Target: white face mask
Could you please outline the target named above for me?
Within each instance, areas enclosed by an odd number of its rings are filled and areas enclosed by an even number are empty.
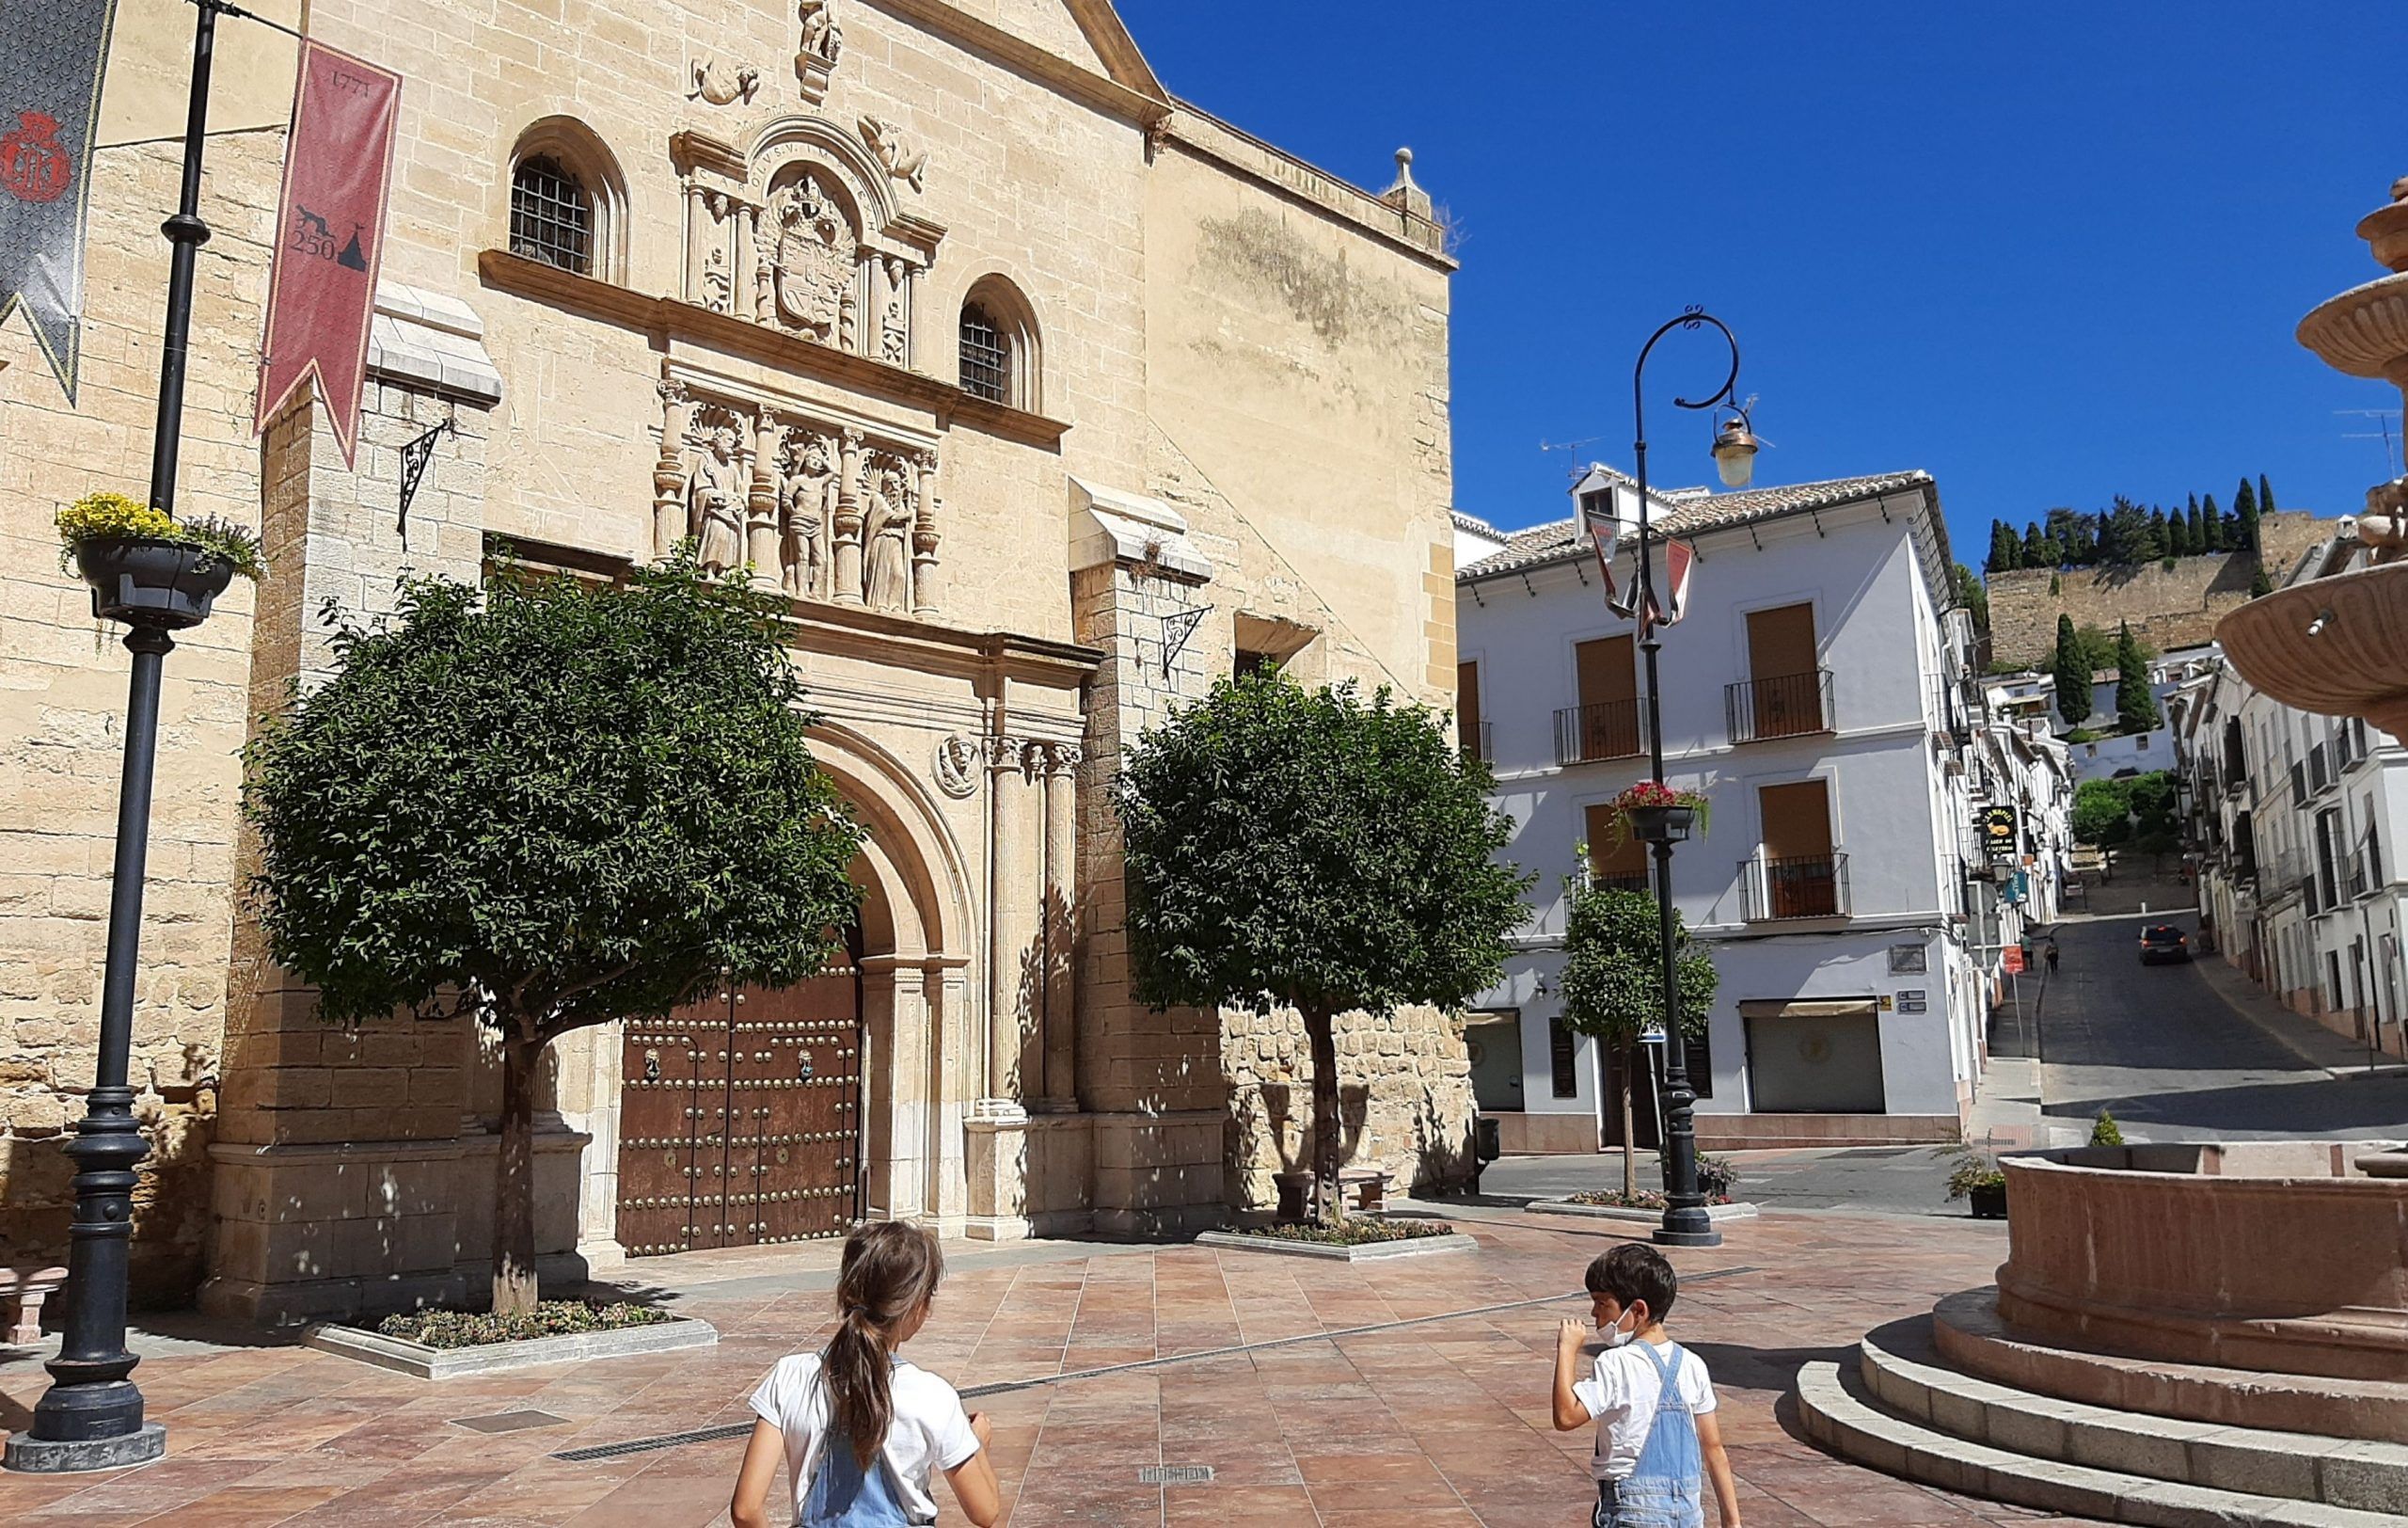
[[[1609,1348],[1617,1348],[1626,1345],[1637,1335],[1637,1325],[1635,1320],[1631,1329],[1626,1330],[1622,1328],[1619,1318],[1615,1326],[1606,1330],[1605,1337],[1605,1345]],[[1625,1314],[1634,1313],[1625,1310]]]

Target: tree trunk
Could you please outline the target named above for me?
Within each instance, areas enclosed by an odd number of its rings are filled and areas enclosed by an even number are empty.
[[[1622,1046],[1619,1089],[1623,1141],[1624,1179],[1623,1192],[1626,1202],[1635,1199],[1637,1192],[1634,1105],[1634,1071],[1638,1047],[1636,1043],[1625,1040]]]
[[[1302,1013],[1311,1053],[1314,1137],[1313,1161],[1317,1218],[1323,1224],[1339,1224],[1344,1219],[1344,1206],[1338,1177],[1340,1165],[1341,1131],[1339,1081],[1334,1039],[1334,1017],[1329,1012],[1307,1010]]]
[[[537,1303],[531,1136],[536,1074],[543,1049],[542,1043],[513,1034],[501,1045],[503,1087],[494,1202],[492,1309],[497,1315],[531,1312]]]

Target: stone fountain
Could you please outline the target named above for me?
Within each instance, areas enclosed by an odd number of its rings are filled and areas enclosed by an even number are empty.
[[[1799,1421],[1816,1443],[1893,1474],[2038,1509],[2140,1524],[2394,1525],[2408,1521],[2408,1153],[2381,1143],[2276,1142],[2099,1146],[2005,1157],[2010,1245],[1996,1285],[1948,1296],[1930,1315],[1872,1331],[1846,1362],[1804,1364],[1796,1380]],[[2364,548],[2224,616],[2215,632],[2233,666],[2257,690],[2304,711],[2352,717],[2408,738],[2408,477],[2374,486],[2354,527]],[[2408,388],[2408,178],[2356,230],[2389,273],[2321,304],[2298,326],[2299,342],[2341,372]]]

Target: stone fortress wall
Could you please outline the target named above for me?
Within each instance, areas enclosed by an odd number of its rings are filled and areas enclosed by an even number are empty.
[[[2161,652],[2207,643],[2222,614],[2248,599],[2253,569],[2246,557],[2218,553],[2178,558],[2170,569],[2159,562],[2131,567],[2098,566],[2016,570],[1987,576],[1993,661],[2043,669],[2053,661],[2059,614],[2070,615],[2077,628],[2095,625],[2112,633],[2122,621]],[[2282,511],[2261,518],[2260,533],[2270,575],[2279,580],[2300,554],[2334,533],[2337,522],[2304,511]]]

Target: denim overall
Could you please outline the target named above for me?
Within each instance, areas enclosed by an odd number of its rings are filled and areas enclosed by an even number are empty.
[[[1686,1354],[1675,1345],[1668,1361],[1648,1342],[1632,1343],[1656,1366],[1661,1385],[1657,1408],[1631,1475],[1621,1481],[1601,1481],[1592,1528],[1703,1528],[1701,1451],[1693,1417],[1675,1382]]]
[[[796,1515],[797,1528],[907,1528],[913,1522],[900,1501],[882,1456],[873,1456],[873,1468],[863,1472],[846,1438],[832,1431],[823,1443],[821,1459]]]

